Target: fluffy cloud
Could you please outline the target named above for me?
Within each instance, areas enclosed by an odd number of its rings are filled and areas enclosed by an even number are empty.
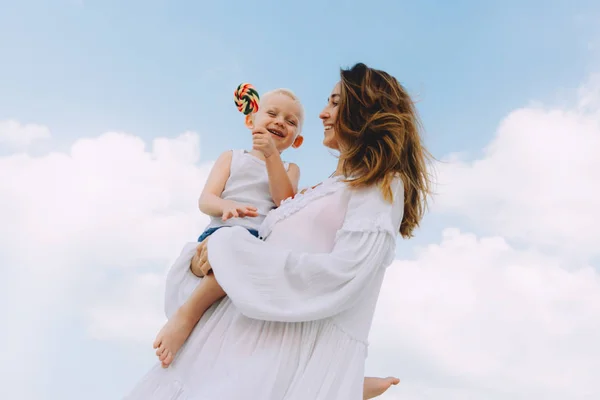
[[[384,366],[390,371],[404,371],[406,375],[415,377],[424,386],[418,392],[413,383],[408,379],[416,398],[452,398],[451,393],[472,390],[489,399],[516,399],[528,397],[549,399],[578,398],[600,393],[595,371],[600,367],[600,346],[596,345],[600,332],[600,274],[589,265],[577,265],[530,250],[519,250],[512,247],[501,237],[479,237],[453,229],[446,229],[441,244],[433,244],[419,250],[414,260],[397,262],[389,268],[382,292],[371,336],[372,348],[370,356],[378,372],[385,374]],[[410,359],[420,360],[416,364],[406,363]],[[421,370],[421,376],[410,369],[414,368]],[[445,385],[444,390],[430,390]]]
[[[199,136],[189,131],[173,139],[156,138],[148,149],[143,139],[123,133],[110,132],[97,137],[77,140],[66,153],[52,153],[37,157],[19,153],[0,158],[0,252],[0,262],[3,267],[3,279],[0,283],[1,312],[11,323],[0,331],[0,341],[11,344],[4,354],[6,362],[0,366],[0,373],[13,384],[3,386],[0,397],[43,398],[28,382],[31,376],[48,376],[53,361],[47,357],[47,349],[56,347],[50,334],[66,321],[70,315],[86,315],[93,335],[100,338],[128,337],[158,323],[160,298],[156,294],[154,304],[147,287],[161,281],[167,266],[177,255],[182,242],[194,239],[208,221],[197,209],[196,201],[211,165],[199,166]],[[130,296],[150,309],[147,315],[123,304],[121,294]],[[122,313],[106,314],[112,305]],[[123,317],[128,311],[134,318]]]
[[[600,397],[600,386],[594,373],[600,366],[600,348],[596,339],[600,334],[600,278],[597,264],[600,212],[597,199],[600,195],[600,163],[597,153],[600,148],[600,79],[595,75],[578,90],[578,100],[573,107],[555,108],[534,105],[511,112],[501,123],[494,138],[479,158],[470,161],[459,155],[450,155],[439,167],[435,211],[460,217],[485,235],[478,236],[455,229],[445,229],[441,243],[419,249],[414,260],[398,261],[389,270],[380,299],[371,337],[372,342],[369,364],[376,373],[387,374],[391,371],[403,371],[403,387],[393,390],[383,398],[424,399],[594,399]]]
[[[49,128],[45,126],[36,124],[22,124],[14,120],[6,120],[4,121],[0,121],[0,145],[4,145],[13,148],[21,149],[26,147],[36,140],[47,139],[51,136]]]
[[[496,233],[532,245],[539,245],[586,256],[600,254],[600,248],[597,243],[600,236],[600,208],[597,201],[600,196],[600,158],[597,153],[600,148],[600,78],[594,77],[579,89],[579,102],[575,107],[563,109],[534,106],[517,110],[509,114],[502,122],[493,141],[485,148],[483,157],[472,161],[465,161],[457,156],[452,156],[440,167],[437,206],[437,211],[457,214],[470,220],[476,226],[488,232]]]
[[[88,329],[93,338],[104,340],[128,340],[139,341],[147,345],[152,342],[159,329],[165,320],[163,312],[164,274],[143,272],[135,274],[127,274],[102,292],[102,299],[88,309]]]
[[[132,265],[144,260],[164,257],[170,250],[178,247],[181,236],[195,237],[200,221],[206,220],[197,210],[196,199],[204,183],[208,167],[199,168],[194,165],[198,161],[199,145],[197,134],[186,133],[175,139],[155,139],[151,151],[145,150],[145,143],[140,138],[120,133],[107,133],[97,138],[77,140],[68,154],[53,153],[37,158],[19,154],[0,159],[0,181],[2,220],[11,222],[2,226],[13,250],[21,245],[24,254],[24,244],[35,243],[61,251],[77,247],[77,252],[69,257],[87,261],[91,259],[108,267]]]
[[[464,156],[450,155],[439,167],[435,212],[459,216],[486,235],[482,237],[447,228],[440,244],[433,244],[419,250],[414,260],[398,262],[388,271],[372,332],[371,364],[377,372],[404,371],[406,391],[394,390],[387,398],[418,399],[518,399],[532,398],[559,399],[590,399],[600,397],[600,387],[593,373],[600,367],[600,349],[595,338],[600,334],[600,275],[591,262],[599,253],[598,245],[600,212],[596,202],[600,192],[600,163],[596,154],[600,146],[600,80],[595,76],[578,90],[578,100],[573,107],[557,108],[534,105],[511,112],[501,123],[494,137],[479,159],[467,160]]]

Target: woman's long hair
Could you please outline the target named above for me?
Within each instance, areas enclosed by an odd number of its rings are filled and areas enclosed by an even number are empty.
[[[424,147],[420,133],[421,125],[413,101],[403,86],[392,76],[385,72],[367,67],[365,64],[359,63],[349,69],[341,70],[341,86],[338,117],[335,126],[340,147],[340,155],[345,176],[353,177],[348,181],[351,187],[363,187],[375,184],[380,185],[384,198],[389,201],[394,201],[390,185],[395,176],[400,176],[404,185],[404,212],[399,233],[405,238],[410,238],[424,215],[431,186],[427,165],[430,155]]]

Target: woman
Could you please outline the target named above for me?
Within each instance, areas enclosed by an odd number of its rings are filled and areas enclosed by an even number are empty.
[[[210,302],[227,295],[204,315],[168,370],[156,366],[134,390],[128,399],[229,400],[240,399],[357,400],[362,398],[362,386],[368,334],[385,269],[394,259],[396,234],[409,238],[423,216],[429,183],[426,167],[426,152],[422,145],[413,102],[397,80],[386,73],[359,64],[348,70],[342,70],[340,82],[333,89],[328,104],[321,114],[325,130],[324,144],[340,152],[338,167],[332,177],[281,205],[268,216],[261,229],[262,241],[237,228],[220,230],[199,246],[198,253],[191,245],[185,249],[177,263],[187,269],[193,256],[192,271],[199,276],[213,270],[201,282],[205,299]],[[167,286],[184,288],[167,298],[167,309],[180,302],[198,281],[189,271],[170,280]]]

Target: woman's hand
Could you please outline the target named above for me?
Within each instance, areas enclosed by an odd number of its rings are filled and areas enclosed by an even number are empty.
[[[193,274],[199,277],[203,277],[209,274],[212,268],[208,260],[208,254],[207,243],[210,238],[207,238],[197,246],[196,253],[193,257],[191,261],[190,269]]]

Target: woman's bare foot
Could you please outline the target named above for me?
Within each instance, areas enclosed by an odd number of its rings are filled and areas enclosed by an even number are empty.
[[[397,378],[393,377],[382,378],[370,377],[365,377],[364,381],[363,398],[364,400],[374,398],[386,392],[392,385],[396,385],[401,381]]]
[[[153,344],[153,348],[157,349],[156,353],[164,368],[168,367],[172,362],[176,354],[187,339],[191,333],[198,319],[188,317],[180,308],[175,314],[163,327],[159,332]]]

